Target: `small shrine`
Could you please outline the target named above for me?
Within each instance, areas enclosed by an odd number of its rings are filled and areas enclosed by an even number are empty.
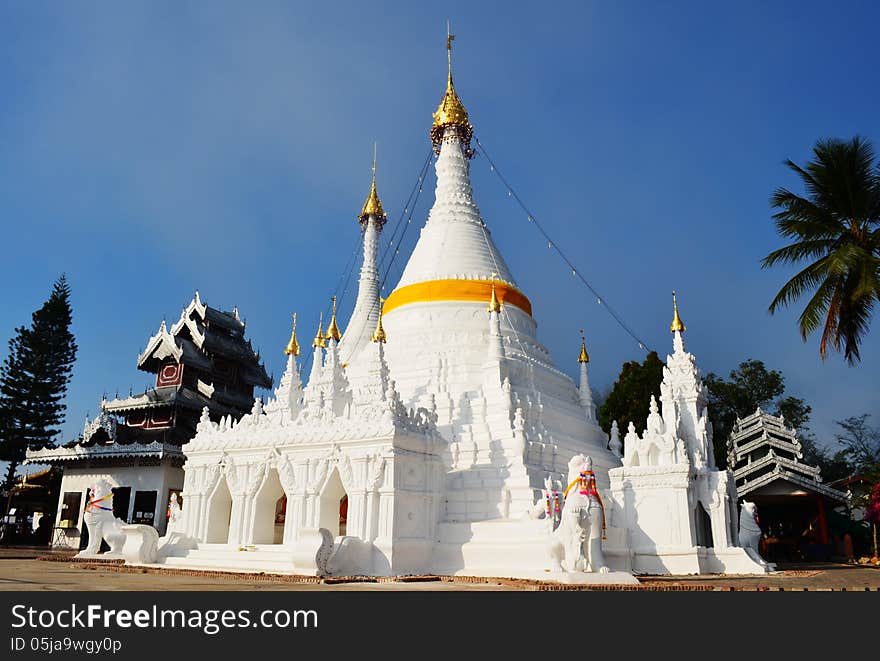
[[[155,375],[155,386],[141,393],[111,400],[102,397],[97,418],[86,419],[82,433],[77,439],[60,447],[28,451],[26,463],[57,465],[64,469],[52,540],[54,546],[80,548],[87,542],[83,524],[83,515],[90,501],[90,491],[98,479],[105,479],[113,488],[113,515],[125,522],[153,525],[159,533],[165,532],[167,507],[172,495],[179,494],[183,486],[183,446],[194,436],[203,408],[215,421],[225,417],[236,419],[253,410],[254,388],[271,388],[272,382],[258,356],[244,336],[245,326],[236,309],[227,312],[205,305],[197,291],[191,302],[182,310],[179,320],[168,329],[164,320],[137,359],[138,369]]]
[[[762,544],[766,557],[771,560],[809,560],[828,559],[832,552],[828,523],[828,510],[848,504],[847,494],[822,483],[820,469],[804,462],[801,443],[794,430],[786,425],[783,417],[770,415],[758,408],[756,412],[744,418],[738,418],[728,442],[728,464],[733,469],[739,498],[756,504],[762,531]]]

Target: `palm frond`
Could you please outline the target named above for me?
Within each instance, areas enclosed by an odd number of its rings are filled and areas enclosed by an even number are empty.
[[[803,241],[783,247],[772,252],[764,258],[761,263],[763,268],[771,267],[779,263],[795,263],[808,258],[828,256],[833,250],[834,246],[834,242],[824,239],[811,241]]]
[[[781,306],[785,306],[799,298],[806,291],[820,285],[823,281],[827,282],[827,257],[809,265],[794,276],[783,286],[774,298],[769,307],[769,312],[774,313]]]

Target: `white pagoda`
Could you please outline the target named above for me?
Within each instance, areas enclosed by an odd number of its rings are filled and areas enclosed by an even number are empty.
[[[662,395],[663,416],[653,413],[643,440],[628,438],[622,461],[617,438],[610,441],[597,424],[589,382],[586,346],[581,343],[579,387],[554,365],[546,348],[538,341],[531,304],[499,252],[473,198],[469,174],[472,131],[467,112],[454,88],[450,63],[446,92],[434,116],[431,137],[437,157],[435,201],[400,280],[383,305],[379,298],[378,243],[386,218],[374,181],[359,218],[363,234],[363,259],[356,305],[344,333],[339,330],[335,308],[326,332],[320,322],[312,346],[312,365],[303,387],[295,322],[288,350],[287,368],[273,400],[237,422],[204,417],[186,451],[183,516],[175,539],[160,542],[158,561],[170,566],[370,575],[449,574],[544,577],[549,569],[546,520],[542,518],[546,483],[565,485],[572,456],[590,456],[606,517],[604,556],[613,571],[766,571],[735,546],[736,531],[731,522],[733,481],[715,470],[706,430],[705,403],[692,355],[685,353],[678,331]],[[716,554],[706,534],[700,535],[699,502],[709,514]]]

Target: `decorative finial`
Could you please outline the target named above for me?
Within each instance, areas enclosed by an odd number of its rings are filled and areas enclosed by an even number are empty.
[[[670,332],[674,333],[677,332],[684,332],[686,328],[679,316],[677,305],[677,301],[675,291],[672,292],[673,298],[674,315],[670,327]]]
[[[298,356],[300,353],[300,348],[296,336],[297,316],[295,312],[293,315],[293,325],[290,340],[284,351],[285,355],[291,356],[289,355]]]
[[[379,316],[375,330],[371,337],[371,341],[377,343],[384,343],[388,340],[382,324],[384,298],[380,297],[379,299]]]
[[[451,88],[452,84],[452,75],[451,58],[452,42],[455,38],[455,34],[451,34],[450,20],[447,20],[447,43],[448,69],[448,84]]]
[[[487,307],[487,312],[491,313],[493,312],[500,313],[501,309],[501,304],[496,294],[495,284],[495,280],[497,276],[497,273],[492,273],[491,276],[492,280],[491,287],[491,296],[490,301]]]
[[[446,127],[453,127],[457,129],[456,135],[461,140],[465,155],[470,158],[475,154],[470,145],[473,129],[469,121],[467,112],[456,92],[453,85],[451,58],[452,42],[456,37],[451,33],[449,24],[447,21],[447,37],[446,41],[448,64],[448,73],[447,88],[443,98],[437,110],[433,115],[433,124],[430,134],[435,153],[439,154]]]
[[[330,324],[328,327],[327,334],[324,338],[328,340],[332,339],[338,342],[341,338],[341,334],[337,324],[336,315],[336,297],[335,295],[331,297],[332,303],[332,315]]]
[[[316,335],[313,341],[312,346],[314,348],[325,348],[326,344],[325,337],[323,333],[323,312],[321,312],[319,318],[319,324]]]
[[[578,360],[579,363],[589,363],[590,361],[586,348],[585,343],[584,329],[580,329],[580,333],[582,341],[582,344]]]
[[[370,192],[358,217],[360,223],[363,228],[366,224],[369,216],[373,216],[381,227],[387,221],[387,216],[383,209],[382,205],[377,193],[376,184],[376,164],[377,160],[376,156],[377,146],[374,142],[374,156],[372,166],[372,180]]]

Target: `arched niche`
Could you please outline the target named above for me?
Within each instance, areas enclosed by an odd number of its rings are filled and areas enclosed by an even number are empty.
[[[254,504],[253,544],[279,544],[283,543],[284,519],[286,504],[285,492],[282,487],[278,473],[275,468],[271,468],[267,472],[262,484],[256,495]]]
[[[232,497],[225,478],[221,477],[211,495],[209,501],[205,539],[206,543],[228,543],[232,504]]]
[[[338,469],[334,467],[329,477],[325,482],[319,498],[318,527],[327,529],[335,537],[345,533],[344,529],[340,530],[340,521],[343,515],[347,516],[348,496],[343,485]]]

